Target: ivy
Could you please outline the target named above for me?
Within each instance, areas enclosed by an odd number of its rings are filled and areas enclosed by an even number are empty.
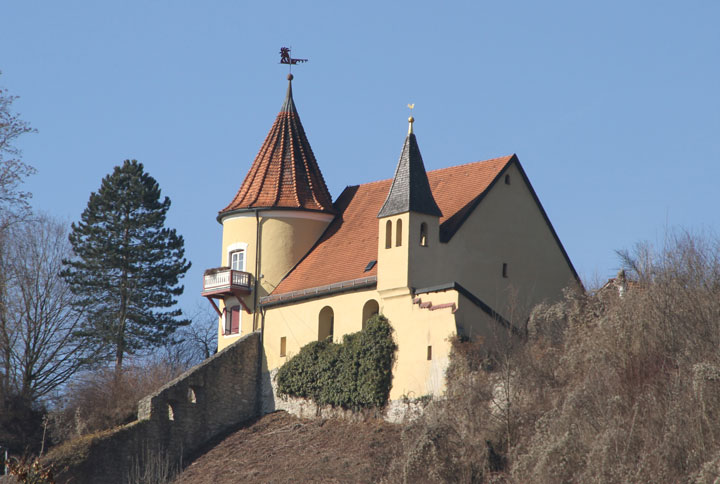
[[[359,332],[345,335],[342,343],[338,344],[329,340],[313,342],[305,346],[279,369],[277,379],[279,393],[290,396],[310,399],[321,405],[328,405],[356,410],[361,408],[382,407],[387,403],[392,382],[392,368],[397,347],[392,336],[392,327],[383,315],[375,315],[368,320],[365,329]]]

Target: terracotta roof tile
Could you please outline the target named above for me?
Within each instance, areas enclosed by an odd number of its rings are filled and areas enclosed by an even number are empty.
[[[363,272],[369,261],[377,259],[378,241],[378,223],[377,214],[386,199],[392,180],[389,179],[346,188],[335,202],[334,207],[338,214],[314,247],[281,282],[272,294],[278,294],[376,275],[377,265],[367,272]],[[453,235],[493,181],[511,160],[515,159],[514,155],[427,172],[433,195],[443,215],[440,219],[441,233]]]
[[[284,103],[275,121],[238,192],[229,205],[220,211],[220,215],[237,210],[256,208],[296,208],[334,213],[332,200],[299,118],[292,96],[292,87],[290,82]]]

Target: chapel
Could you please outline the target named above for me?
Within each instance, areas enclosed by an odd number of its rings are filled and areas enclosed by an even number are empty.
[[[559,300],[565,287],[580,284],[577,274],[516,155],[457,165],[426,172],[411,118],[393,177],[346,188],[333,202],[294,103],[290,73],[286,97],[272,127],[234,197],[216,218],[223,228],[219,267],[205,271],[202,291],[219,314],[218,350],[251,332],[261,332],[264,372],[271,374],[310,341],[329,339],[340,342],[344,334],[360,331],[372,314],[381,313],[390,319],[397,347],[390,400],[442,393],[453,335],[478,340],[491,347],[511,337],[523,337],[528,314],[535,304]],[[380,179],[393,173],[378,173]]]

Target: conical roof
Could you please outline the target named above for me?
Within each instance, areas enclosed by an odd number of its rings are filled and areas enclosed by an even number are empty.
[[[414,120],[410,118],[410,129],[405,141],[392,183],[386,199],[379,213],[378,218],[394,215],[411,211],[430,215],[443,216],[433,196],[415,134],[412,131],[412,124]]]
[[[229,205],[220,211],[221,216],[229,212],[258,208],[300,209],[334,213],[332,200],[305,133],[295,106],[292,94],[292,77],[290,73],[286,98],[278,115],[239,190]]]

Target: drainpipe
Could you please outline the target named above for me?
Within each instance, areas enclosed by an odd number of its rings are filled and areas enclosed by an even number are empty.
[[[259,215],[259,209],[254,209],[256,221],[256,244],[255,249],[256,253],[255,268],[254,294],[253,315],[253,331],[257,330],[258,295],[260,272],[261,248],[260,228]]]

